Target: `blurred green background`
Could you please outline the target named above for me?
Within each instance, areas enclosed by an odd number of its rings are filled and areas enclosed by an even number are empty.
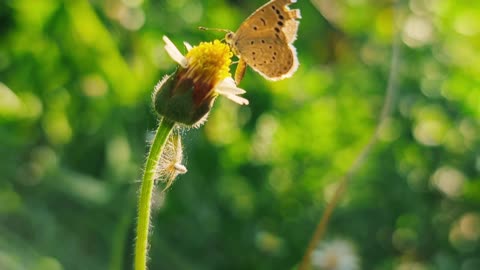
[[[296,46],[301,64],[293,78],[271,83],[249,69],[240,87],[246,89],[250,105],[242,107],[219,97],[206,124],[199,129],[182,132],[188,173],[179,177],[164,199],[156,192],[149,269],[293,269],[300,260],[318,220],[339,179],[344,175],[375,129],[382,107],[390,70],[393,36],[398,33],[401,55],[396,70],[397,82],[393,110],[372,153],[361,167],[333,216],[325,241],[315,255],[316,264],[324,269],[409,269],[474,270],[480,266],[480,1],[414,0],[398,2],[366,0],[301,0],[290,7],[301,9],[302,15]],[[0,5],[0,270],[131,269],[136,196],[149,139],[158,122],[151,106],[152,88],[162,76],[173,71],[176,65],[164,51],[162,36],[167,35],[180,48],[184,40],[192,44],[223,37],[223,33],[198,31],[197,26],[219,27],[233,30],[264,1],[114,0],[1,0]],[[338,263],[335,267],[325,262],[327,257]],[[340,240],[349,248],[335,248]],[[398,23],[391,27],[394,13]]]

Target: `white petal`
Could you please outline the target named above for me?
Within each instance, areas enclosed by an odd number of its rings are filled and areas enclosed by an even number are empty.
[[[218,84],[216,88],[221,91],[225,93],[236,94],[234,95],[243,94],[247,92],[243,89],[237,87],[234,81],[231,77],[228,77],[222,81]]]
[[[193,48],[192,47],[188,42],[184,42],[184,44],[187,49],[187,51],[189,51]]]
[[[182,67],[186,68],[187,66],[187,60],[177,48],[171,41],[171,40],[167,38],[169,37],[163,36],[163,39],[166,44],[164,48],[173,60],[180,64]]]
[[[232,77],[227,77],[220,83],[225,83],[227,85],[231,85],[236,86],[236,84]]]
[[[215,89],[215,90],[218,94],[222,95],[235,102],[241,105],[248,105],[250,102],[246,99],[237,95],[242,94],[246,92],[246,91],[240,88],[236,87],[234,81],[231,77],[227,77],[227,78],[220,82]]]
[[[248,105],[249,103],[250,102],[246,99],[242,97],[235,95],[228,94],[222,93],[217,91],[217,93],[221,94],[222,95],[236,103],[242,105]]]
[[[246,99],[242,97],[238,96],[226,96],[226,97],[240,105],[248,105],[249,103],[250,102]]]

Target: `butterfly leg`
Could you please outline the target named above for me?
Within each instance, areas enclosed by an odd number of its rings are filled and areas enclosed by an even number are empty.
[[[238,62],[235,74],[235,82],[238,86],[239,84],[243,78],[246,70],[247,65],[245,61],[240,58]]]

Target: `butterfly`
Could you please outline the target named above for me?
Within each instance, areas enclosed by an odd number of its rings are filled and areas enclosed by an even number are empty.
[[[262,75],[267,79],[275,81],[290,77],[297,69],[299,64],[295,48],[292,44],[296,39],[299,23],[296,19],[301,19],[300,10],[296,9],[290,10],[288,6],[297,0],[272,0],[259,8],[244,21],[235,33],[230,31],[226,33],[225,40],[227,44],[229,44],[232,50],[239,58],[235,75],[235,80],[238,85],[244,75],[247,65]]]

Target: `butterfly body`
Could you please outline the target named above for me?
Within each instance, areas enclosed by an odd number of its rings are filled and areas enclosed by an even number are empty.
[[[278,80],[290,77],[298,69],[298,61],[295,48],[292,44],[296,37],[299,23],[296,19],[301,18],[299,10],[290,10],[287,6],[296,0],[273,0],[258,9],[244,21],[235,33],[231,32],[227,33],[225,39],[232,49],[232,51],[241,59],[237,68],[237,73],[243,73],[245,70],[240,70],[245,63],[269,80]],[[240,78],[243,76],[235,74]]]

